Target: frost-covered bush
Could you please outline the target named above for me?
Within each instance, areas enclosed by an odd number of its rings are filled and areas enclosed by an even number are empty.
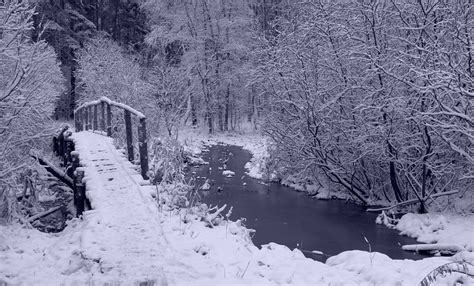
[[[177,140],[168,137],[164,139],[155,138],[151,143],[152,156],[150,156],[151,160],[151,169],[153,174],[151,180],[157,187],[157,195],[160,205],[165,204],[173,208],[175,207],[180,208],[187,207],[195,202],[195,195],[194,188],[191,181],[185,179],[186,156],[183,148]]]
[[[178,141],[172,138],[165,138],[163,139],[155,138],[151,144],[153,152],[151,163],[152,168],[154,171],[154,180],[159,182],[172,183],[181,183],[185,181],[185,174],[184,172],[186,156],[184,149]]]
[[[31,146],[37,146],[44,143],[52,133],[50,116],[54,109],[54,103],[63,90],[63,78],[55,52],[47,43],[41,40],[36,42],[31,39],[35,9],[28,1],[13,0],[0,2],[0,186],[2,205],[2,212],[0,216],[5,220],[5,212],[8,218],[12,218],[11,213],[13,206],[7,196],[13,196],[18,186],[18,175],[28,164],[28,152]]]

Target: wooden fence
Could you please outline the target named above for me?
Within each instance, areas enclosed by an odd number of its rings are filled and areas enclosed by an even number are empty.
[[[142,179],[148,179],[148,159],[146,122],[146,118],[144,114],[124,104],[113,101],[105,97],[103,97],[98,100],[85,103],[77,108],[74,112],[75,124],[76,132],[88,130],[105,132],[108,137],[112,136],[112,107],[122,109],[124,115],[125,133],[127,148],[128,160],[133,163],[134,161],[133,135],[132,124],[132,114],[138,118],[138,147]]]

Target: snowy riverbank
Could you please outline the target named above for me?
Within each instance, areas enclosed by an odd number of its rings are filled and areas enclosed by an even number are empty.
[[[437,213],[419,214],[409,213],[404,215],[398,220],[393,221],[382,214],[377,220],[377,223],[384,224],[388,227],[400,231],[400,235],[405,235],[416,239],[423,244],[410,246],[404,246],[404,249],[417,251],[432,250],[436,255],[445,252],[474,251],[474,214],[445,214]]]

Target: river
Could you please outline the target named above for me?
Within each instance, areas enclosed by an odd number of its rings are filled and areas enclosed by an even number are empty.
[[[201,199],[204,203],[221,206],[225,204],[233,207],[231,219],[245,218],[247,227],[257,231],[252,239],[256,246],[273,242],[302,250],[306,256],[323,262],[329,257],[344,251],[356,249],[360,250],[381,252],[395,259],[420,259],[427,256],[401,250],[401,245],[417,243],[414,239],[399,235],[397,231],[389,229],[384,226],[375,224],[376,214],[366,212],[363,207],[353,203],[339,200],[319,200],[311,198],[305,193],[299,192],[276,183],[266,183],[250,177],[245,174],[244,164],[251,159],[251,154],[240,147],[227,145],[214,145],[204,152],[202,158],[210,164],[191,167],[191,172],[196,179],[196,185],[201,186],[208,177],[211,181],[211,189],[207,191],[201,191]],[[235,172],[235,176],[227,177],[222,174],[225,166],[227,170]]]

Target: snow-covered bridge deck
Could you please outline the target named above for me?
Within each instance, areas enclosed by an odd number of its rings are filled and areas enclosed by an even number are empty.
[[[141,279],[151,273],[165,273],[162,262],[170,259],[163,259],[167,248],[159,220],[159,214],[150,194],[143,191],[153,186],[146,186],[146,182],[127,159],[124,154],[114,147],[112,138],[88,131],[72,133],[72,138],[79,156],[81,166],[85,172],[86,196],[90,201],[92,209],[83,213],[87,224],[81,236],[81,255],[92,261],[96,262],[101,272],[118,271],[116,278],[134,282],[134,277]]]

